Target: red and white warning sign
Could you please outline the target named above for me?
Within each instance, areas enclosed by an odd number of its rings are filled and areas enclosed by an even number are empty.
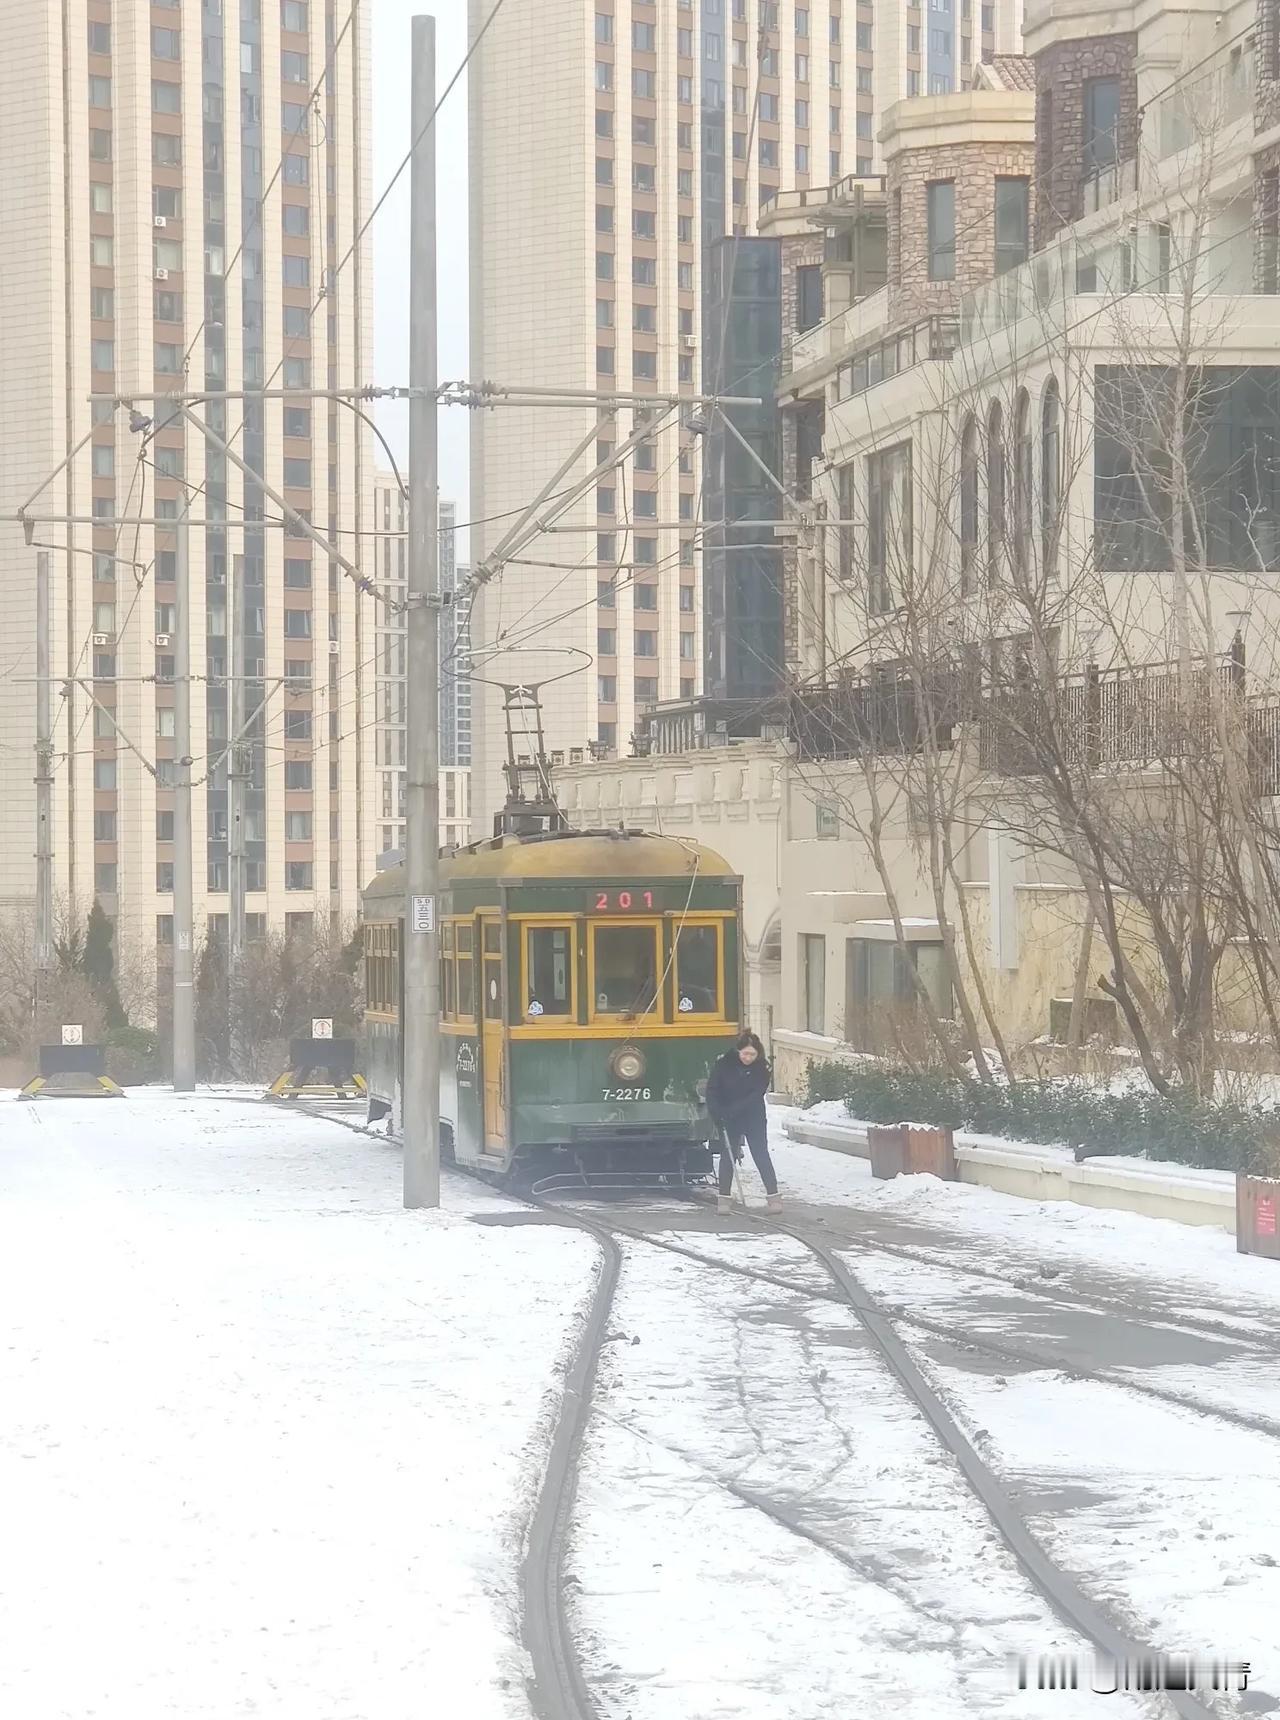
[[[1277,1232],[1277,1219],[1276,1200],[1274,1196],[1260,1196],[1257,1202],[1255,1218],[1255,1234],[1259,1236],[1275,1236]]]

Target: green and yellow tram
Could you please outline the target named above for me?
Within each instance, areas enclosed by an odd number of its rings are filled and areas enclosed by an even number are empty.
[[[517,1170],[536,1183],[595,1185],[703,1176],[710,1169],[709,1124],[703,1097],[710,1065],[738,1034],[741,995],[741,882],[720,856],[692,842],[624,830],[499,837],[442,859],[440,911],[442,1147],[460,1163],[502,1174]],[[404,932],[405,884],[402,866],[381,872],[364,892],[367,1070],[371,1105],[398,1110],[402,1064],[400,951]]]

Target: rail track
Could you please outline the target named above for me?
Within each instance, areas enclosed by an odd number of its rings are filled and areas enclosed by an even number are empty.
[[[1155,1651],[1116,1622],[1049,1556],[1030,1532],[1011,1492],[965,1433],[895,1327],[897,1322],[934,1333],[983,1353],[1110,1385],[1280,1439],[1280,1425],[1133,1380],[1113,1370],[1076,1367],[1022,1345],[1009,1345],[911,1313],[889,1313],[836,1251],[886,1252],[937,1265],[943,1262],[902,1247],[815,1236],[805,1224],[751,1215],[761,1231],[787,1237],[807,1251],[825,1275],[823,1286],[757,1265],[739,1264],[567,1200],[504,1193],[547,1218],[593,1236],[602,1251],[599,1277],[566,1376],[549,1455],[529,1530],[522,1576],[525,1639],[532,1666],[531,1698],[540,1720],[597,1720],[598,1712],[577,1656],[565,1596],[565,1551],[576,1492],[579,1455],[591,1412],[591,1396],[621,1266],[620,1238],[695,1261],[706,1268],[848,1307],[893,1376],[958,1469],[1030,1584],[1064,1623],[1111,1661],[1151,1658]],[[1219,1711],[1187,1692],[1165,1691],[1165,1711],[1185,1720],[1216,1720]],[[1235,1331],[1200,1320],[1162,1321],[1163,1325],[1269,1353]],[[811,1541],[819,1539],[773,1502],[742,1490],[739,1495],[789,1530]],[[1102,1312],[1119,1313],[1119,1305],[1067,1292],[1066,1299]],[[1018,1285],[1019,1291],[1051,1301],[1065,1300],[1062,1288]],[[369,1137],[363,1124],[320,1106],[315,1113]],[[493,1189],[491,1181],[455,1168],[452,1172]],[[821,1539],[817,1542],[857,1568],[851,1557]],[[1006,1285],[995,1273],[974,1273]]]

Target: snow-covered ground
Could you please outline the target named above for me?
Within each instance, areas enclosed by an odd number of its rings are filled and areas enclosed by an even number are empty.
[[[1061,1269],[1067,1281],[1072,1272],[1105,1273],[1113,1280],[1158,1285],[1181,1296],[1187,1314],[1210,1310],[1215,1321],[1229,1315],[1242,1331],[1276,1332],[1280,1316],[1280,1271],[1275,1262],[1237,1254],[1234,1237],[1226,1231],[1059,1202],[1033,1202],[967,1184],[945,1183],[929,1175],[874,1181],[866,1160],[792,1141],[785,1135],[785,1123],[798,1112],[770,1106],[770,1146],[784,1194],[800,1201],[853,1208],[888,1216],[945,1235],[958,1256],[980,1261],[990,1270],[1008,1269],[1011,1274],[1036,1272],[1046,1263]],[[754,1201],[764,1202],[752,1165],[742,1167]]]
[[[215,1099],[141,1093],[127,1100],[0,1104],[0,1621],[0,1712],[17,1720],[411,1720],[430,1713],[500,1720],[528,1715],[518,1624],[519,1549],[567,1353],[594,1277],[598,1253],[589,1239],[560,1229],[477,1227],[465,1215],[507,1205],[466,1183],[449,1181],[443,1213],[401,1212],[399,1153],[317,1118]]]
[[[628,1245],[610,1345],[601,1372],[572,1562],[578,1620],[607,1714],[621,1720],[719,1720],[742,1716],[755,1720],[899,1720],[904,1713],[939,1720],[1007,1720],[1042,1713],[1070,1720],[1147,1712],[1130,1698],[1016,1691],[1007,1665],[1010,1654],[1083,1650],[1026,1581],[973,1495],[845,1310],[767,1286],[742,1287],[703,1266]],[[742,1237],[744,1262],[761,1265],[759,1246]],[[791,1271],[784,1238],[774,1268]]]
[[[448,1177],[442,1213],[403,1213],[398,1149],[315,1116],[219,1096],[142,1091],[124,1100],[0,1105],[0,1717],[31,1720],[413,1720],[436,1713],[476,1720],[529,1720],[519,1613],[520,1549],[568,1356],[595,1279],[599,1251],[591,1238],[542,1224],[476,1225],[515,1204]],[[649,1216],[708,1264],[628,1243],[575,1506],[571,1592],[590,1683],[610,1720],[840,1720],[1146,1716],[1130,1698],[1013,1691],[1005,1655],[1072,1646],[844,1307],[818,1297],[826,1277],[797,1240],[755,1229],[691,1229],[685,1201]],[[1028,1490],[1036,1530],[1064,1566],[1164,1647],[1244,1654],[1261,1670],[1275,1650],[1274,1441],[1045,1369],[972,1368],[907,1323],[901,1328],[993,1465]],[[1081,1208],[1034,1204],[921,1178],[874,1184],[863,1162],[786,1142],[774,1113],[776,1161],[788,1197],[915,1225],[926,1265],[847,1245],[870,1290],[925,1318],[962,1318],[975,1283],[965,1264],[1029,1279],[1047,1262],[1066,1282],[1105,1273],[1109,1290],[1176,1281],[1181,1305],[1233,1323],[1250,1407],[1280,1410],[1254,1340],[1280,1328],[1280,1271],[1235,1255],[1228,1236]],[[1178,1361],[1142,1374],[1194,1391],[1230,1388],[1229,1364]],[[715,1272],[712,1259],[776,1274],[794,1289]],[[1004,1329],[988,1283],[984,1330]]]

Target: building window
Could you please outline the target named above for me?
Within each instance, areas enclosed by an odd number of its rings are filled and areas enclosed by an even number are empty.
[[[796,327],[798,332],[803,333],[821,323],[823,319],[823,273],[821,265],[800,265],[796,271],[797,295]]]
[[[175,61],[181,58],[181,48],[180,31],[153,27],[151,33],[152,56],[156,58]]]
[[[595,41],[601,44],[610,44],[614,39],[614,20],[611,14],[596,13],[594,21]]]
[[[1086,79],[1084,86],[1083,119],[1083,172],[1086,180],[1094,178],[1115,165],[1118,159],[1118,136],[1121,86],[1118,77]]]
[[[953,181],[936,181],[926,185],[927,244],[928,248],[928,278],[932,281],[952,281],[955,277],[955,186]]]
[[[90,75],[88,81],[88,97],[90,106],[106,109],[110,109],[112,105],[111,78],[105,76]]]
[[[653,23],[641,22],[634,22],[632,28],[632,46],[635,51],[644,52],[656,52],[656,27]]]
[[[995,181],[995,273],[999,275],[1024,263],[1029,253],[1029,179],[997,177]]]
[[[632,89],[633,97],[640,99],[656,99],[656,74],[651,70],[635,68],[632,74]],[[681,82],[688,83],[689,79],[685,79]]]
[[[634,635],[635,643],[635,656],[640,657],[657,657],[657,632],[652,630],[637,630]]]
[[[826,946],[825,935],[801,934],[799,939],[801,1000],[804,1031],[812,1034],[825,1036],[826,1028],[825,1004],[826,984],[825,964]]]
[[[285,30],[304,34],[308,28],[308,8],[305,0],[282,0],[281,15],[281,27]]]
[[[95,128],[89,130],[89,151],[90,159],[99,162],[109,162],[112,158],[112,138],[109,130]]]
[[[977,421],[969,414],[962,430],[960,463],[960,584],[962,595],[971,589],[977,560],[979,525],[979,454]]]
[[[656,677],[646,677],[636,676],[634,684],[636,705],[642,707],[651,705],[656,703],[659,696],[658,681]]]
[[[633,237],[644,240],[652,240],[656,238],[656,216],[653,211],[637,209],[633,211]]]
[[[285,868],[285,890],[290,891],[306,891],[313,889],[313,866],[311,861],[287,861]]]
[[[894,607],[894,591],[909,589],[913,552],[913,500],[911,443],[903,443],[868,457],[867,600],[868,613],[875,615],[889,612]]]
[[[1061,402],[1056,382],[1051,379],[1045,392],[1041,415],[1041,548],[1044,579],[1053,578],[1056,572],[1061,490]]]
[[[287,761],[285,765],[285,789],[291,791],[310,792],[312,788],[312,764],[308,761]]]
[[[635,257],[633,261],[632,273],[633,285],[655,286],[657,282],[657,267],[655,258]]]
[[[175,82],[152,80],[152,108],[154,112],[175,115],[181,113],[181,86]]]
[[[612,254],[607,252],[596,252],[596,279],[610,281],[614,279],[614,258]]]
[[[987,552],[989,581],[994,584],[999,575],[1005,538],[1007,473],[1003,409],[998,401],[990,407],[987,423]]]
[[[598,629],[597,636],[597,654],[602,657],[616,657],[616,630],[611,629]]]
[[[1034,461],[1030,404],[1026,389],[1019,391],[1015,404],[1013,452],[1013,540],[1014,562],[1017,575],[1025,577],[1029,569],[1031,557],[1033,468]]]
[[[597,346],[596,353],[596,369],[598,374],[609,375],[614,374],[615,366],[615,355],[613,347]]]

